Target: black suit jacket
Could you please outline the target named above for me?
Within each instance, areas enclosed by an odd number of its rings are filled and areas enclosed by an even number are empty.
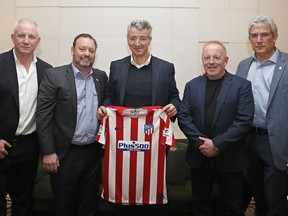
[[[19,121],[19,96],[18,81],[16,69],[15,60],[12,49],[10,51],[0,54],[0,138],[4,139],[10,142],[12,138],[15,134]],[[37,58],[37,64],[36,62],[38,85],[38,87],[42,79],[45,69],[53,67],[51,65],[45,62],[39,58]]]
[[[151,57],[152,67],[152,102],[151,106],[164,106],[170,103],[172,103],[177,109],[180,103],[179,94],[178,90],[176,86],[174,65],[173,64],[153,56]],[[131,55],[124,58],[116,61],[111,62],[109,79],[106,96],[105,100],[103,105],[107,106],[110,105],[114,105],[123,106],[126,88],[127,79],[130,65]]]
[[[250,81],[249,81],[226,72],[218,97],[213,122],[213,137],[209,137],[220,151],[221,153],[216,159],[217,167],[224,172],[231,172],[244,171],[248,164],[248,161],[244,139],[251,128],[254,112],[254,103]],[[193,168],[199,167],[205,158],[199,150],[198,148],[203,143],[199,140],[199,136],[205,137],[204,118],[205,91],[207,78],[206,76],[201,76],[192,80],[185,85],[184,96],[179,108],[178,117],[178,122],[181,129],[187,137],[189,141],[186,158],[187,163]]]
[[[73,70],[71,65],[72,64],[58,67],[46,71],[41,84],[38,99],[36,115],[36,120],[38,135],[39,135],[40,151],[42,156],[54,153],[58,155],[59,160],[61,160],[65,157],[75,131],[77,115],[77,93]],[[93,76],[98,98],[98,107],[102,104],[105,94],[108,77],[105,72],[97,69],[93,69]],[[91,115],[96,115],[96,110],[95,113],[91,113]]]

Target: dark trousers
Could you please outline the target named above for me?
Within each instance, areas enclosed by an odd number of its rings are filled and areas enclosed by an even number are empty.
[[[250,162],[249,173],[251,180],[252,193],[254,197],[255,201],[256,210],[257,216],[288,216],[287,188],[287,180],[288,182],[287,172],[283,170],[279,170],[275,167],[274,162],[272,156],[268,135],[261,135],[251,132],[248,148]]]
[[[39,158],[39,150],[37,141],[37,137],[36,133],[25,136],[15,137],[12,141],[8,142],[12,145],[12,148],[7,148],[8,154],[4,159],[0,159],[0,215],[6,216],[6,195],[9,194],[12,201],[12,216],[28,216],[32,215],[32,201],[33,189],[37,171],[37,167]]]
[[[165,216],[167,212],[167,206],[166,204],[158,205],[160,204],[157,204],[153,205],[116,205],[116,208],[117,216]]]
[[[99,182],[101,173],[100,156],[100,143],[95,143],[84,147],[71,147],[67,153],[56,174],[51,174],[51,184],[55,199],[55,206],[56,216],[93,216],[97,215],[97,205],[99,197]]]
[[[216,166],[214,160],[210,158],[206,158],[202,164],[199,168],[191,168],[192,197],[193,201],[193,216],[209,216],[213,215],[211,205],[211,200],[213,185],[216,179],[221,191],[221,195],[223,203],[224,211],[224,216],[244,216],[243,197],[243,185],[244,181],[242,172],[228,173],[221,172]]]

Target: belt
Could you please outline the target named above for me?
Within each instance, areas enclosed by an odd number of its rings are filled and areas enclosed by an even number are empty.
[[[29,138],[33,136],[36,136],[36,132],[33,132],[33,133],[25,135],[16,135],[12,138],[12,142],[16,142],[21,141],[27,138]]]
[[[261,128],[257,127],[252,127],[252,131],[256,133],[257,134],[264,135],[268,135],[268,130],[266,129]]]
[[[95,144],[95,142],[93,143],[87,144],[78,145],[76,144],[72,144],[71,142],[70,147],[71,148],[82,149],[87,148],[93,146],[93,144]]]

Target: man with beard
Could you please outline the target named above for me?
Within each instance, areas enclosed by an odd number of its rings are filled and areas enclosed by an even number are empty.
[[[52,69],[46,71],[39,92],[36,116],[37,128],[39,135],[40,148],[43,159],[43,165],[46,170],[51,173],[51,184],[55,199],[55,208],[57,216],[95,216],[97,208],[97,197],[100,173],[100,145],[94,141],[98,130],[98,121],[96,117],[96,111],[99,105],[101,105],[105,94],[107,79],[106,72],[92,68],[95,58],[97,43],[95,39],[89,34],[79,34],[74,40],[71,52],[73,59],[71,64],[62,66]]]

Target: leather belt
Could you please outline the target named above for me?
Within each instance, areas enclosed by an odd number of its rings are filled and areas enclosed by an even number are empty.
[[[25,135],[16,135],[12,138],[12,142],[17,142],[25,139],[28,138],[33,137],[31,136],[36,136],[36,132],[33,132],[33,133]]]
[[[257,134],[264,135],[268,135],[268,130],[266,129],[261,128],[257,127],[253,127],[252,130],[254,132]]]
[[[90,147],[94,144],[96,143],[84,144],[80,145],[74,144],[71,143],[70,148],[73,148],[82,149]]]

